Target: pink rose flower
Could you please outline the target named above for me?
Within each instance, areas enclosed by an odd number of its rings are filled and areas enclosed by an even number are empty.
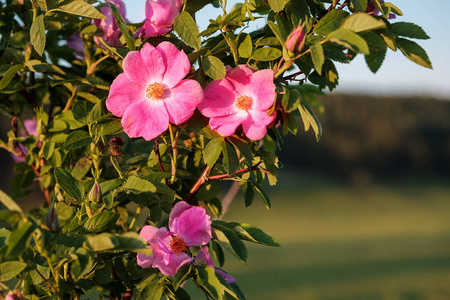
[[[228,284],[232,284],[236,282],[236,279],[230,275],[221,270],[217,268],[215,268],[209,253],[207,245],[199,251],[194,261],[195,264],[208,266],[214,268],[215,272],[224,278],[225,280]]]
[[[182,80],[188,73],[191,66],[186,54],[169,42],[162,42],[156,48],[147,43],[140,51],[132,51],[127,54],[122,65],[124,72],[117,77],[112,84],[105,106],[115,115],[122,118],[123,130],[131,137],[142,137],[147,140],[152,140],[168,128],[169,122],[176,125],[186,122],[193,114],[197,105],[201,102],[203,95],[202,88],[197,81],[190,79]]]
[[[371,0],[367,8],[366,9],[366,13],[372,14],[376,16],[377,16],[381,13],[376,7],[373,3],[373,0]],[[390,13],[388,17],[388,19],[392,19],[396,18],[396,15],[392,13]],[[380,4],[383,4],[385,2],[384,0],[380,0]]]
[[[119,38],[121,32],[116,22],[108,4],[100,9],[100,11],[103,15],[107,17],[107,19],[95,19],[93,24],[105,32],[101,35],[99,35],[107,44],[116,47],[121,45]],[[120,0],[108,0],[107,2],[114,4],[118,9],[120,13],[124,18],[127,23],[128,21],[125,17],[126,12],[124,3]],[[97,37],[94,37],[94,41],[100,48],[104,45],[99,41]]]
[[[275,120],[275,114],[268,115],[268,111],[272,106],[275,100],[275,85],[273,82],[273,70],[266,69],[255,72],[244,65],[240,65],[233,69],[227,65],[227,74],[225,78],[211,82],[204,88],[204,98],[198,107],[202,114],[210,119],[209,124],[212,130],[216,130],[222,136],[231,136],[241,124],[244,132],[247,137],[252,140],[259,140],[263,138],[267,132],[267,126]]]
[[[206,214],[204,209],[199,207],[189,205],[186,201],[181,201],[175,205],[169,217],[169,230],[164,227],[159,229],[154,226],[144,226],[139,235],[149,242],[149,246],[153,251],[153,256],[150,257],[142,254],[137,254],[137,264],[143,268],[151,267],[158,268],[163,274],[173,276],[183,264],[192,262],[193,258],[187,254],[188,247],[195,246],[202,246],[208,243],[211,239],[211,223],[209,215]]]
[[[285,45],[289,52],[294,53],[299,53],[303,48],[305,43],[306,37],[305,31],[303,26],[300,25],[290,33],[286,40]]]
[[[146,22],[141,29],[141,37],[144,38],[163,35],[170,31],[175,19],[180,14],[180,10],[182,5],[182,0],[147,0],[145,6]]]

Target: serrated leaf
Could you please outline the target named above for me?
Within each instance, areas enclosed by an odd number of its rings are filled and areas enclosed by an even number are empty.
[[[46,38],[44,20],[44,15],[39,15],[33,22],[30,28],[30,37],[31,43],[39,55],[42,56],[45,48]]]
[[[81,200],[81,193],[77,186],[73,183],[75,181],[71,175],[67,173],[64,169],[59,168],[55,168],[54,172],[55,178],[57,182],[66,193],[73,198],[80,200]]]
[[[396,45],[408,59],[416,63],[417,64],[427,68],[432,69],[432,65],[430,60],[426,52],[421,46],[414,42],[413,41],[401,38],[397,38],[396,41]]]
[[[276,59],[280,57],[282,54],[281,50],[271,47],[266,47],[262,48],[258,48],[253,54],[251,58],[254,60],[259,61],[271,61]]]
[[[199,35],[199,30],[197,25],[189,13],[182,11],[179,16],[175,19],[174,26],[174,30],[185,43],[189,46],[199,51],[201,44],[201,39]]]
[[[92,141],[92,139],[88,132],[87,132],[83,130],[76,130],[71,133],[67,137],[64,143],[64,147],[71,149],[78,149],[89,145]]]
[[[110,2],[107,2],[115,19],[116,23],[125,39],[125,41],[127,45],[130,50],[135,50],[135,40],[130,32],[124,19],[116,5]]]
[[[419,39],[428,39],[430,38],[421,27],[413,23],[405,22],[400,22],[396,23],[393,23],[391,28],[391,32],[395,34],[397,36]]]
[[[325,59],[322,45],[320,44],[322,43],[315,43],[315,44],[311,46],[311,56],[315,69],[320,76],[322,72],[322,67],[325,61]]]
[[[248,207],[252,205],[254,197],[254,188],[252,184],[247,183],[246,186],[246,188],[244,192],[244,203],[245,207]]]
[[[242,241],[233,230],[216,222],[213,222],[212,226],[215,230],[214,229],[214,233],[218,243],[236,257],[240,260],[245,263],[247,261],[248,255],[247,250],[245,245]]]
[[[92,233],[96,233],[100,232],[105,231],[116,223],[120,216],[120,215],[114,212],[110,211],[105,211],[93,216],[85,222],[84,227],[86,230]]]
[[[207,293],[214,299],[221,300],[223,299],[223,290],[219,280],[216,275],[214,268],[210,267],[196,266],[197,271],[198,275],[196,279],[196,283],[200,286],[204,288]]]
[[[130,191],[135,194],[137,194],[145,192],[150,192],[155,193],[157,190],[155,185],[148,181],[135,176],[130,176],[127,180],[123,186],[124,189]]]
[[[39,7],[45,11],[47,11],[47,4],[46,0],[34,0]]]
[[[387,26],[385,22],[370,15],[365,13],[355,13],[346,18],[342,24],[340,28],[351,30],[355,32],[360,32],[384,28]]]
[[[365,12],[367,8],[368,4],[368,1],[366,0],[351,0],[351,2],[355,8],[357,10],[361,12]]]
[[[219,157],[222,150],[221,146],[222,138],[214,138],[207,144],[203,152],[203,157],[205,164],[206,164],[211,168],[213,167]]]
[[[22,262],[16,261],[9,261],[0,264],[0,281],[7,281],[13,278],[19,274],[26,268],[27,264]]]
[[[173,279],[173,284],[175,291],[177,290],[179,286],[189,278],[191,271],[192,265],[190,264],[186,264],[182,266],[181,266],[175,275]]]
[[[221,145],[221,147],[223,155],[223,164],[228,174],[230,175],[236,172],[239,168],[239,159],[236,153],[236,150],[232,144],[228,143],[224,140],[222,140]]]
[[[251,57],[252,53],[252,42],[251,37],[250,35],[246,35],[245,39],[243,41],[239,46],[238,48],[238,52],[240,57],[247,58]]]
[[[202,67],[206,74],[214,80],[218,80],[224,78],[226,75],[226,71],[225,66],[222,61],[218,58],[214,56],[205,56],[202,61]]]
[[[347,12],[341,10],[333,9],[320,20],[315,26],[313,31],[319,35],[323,35],[325,36],[334,31],[338,29],[341,25],[344,19],[348,16]]]
[[[23,211],[19,205],[8,195],[1,190],[0,191],[0,201],[8,210],[22,213]]]
[[[104,234],[95,235],[91,235],[86,237],[86,241],[84,242],[83,247],[91,251],[98,252],[100,252],[115,249],[119,244],[118,240],[114,237],[114,235],[107,233],[102,233]]]
[[[6,72],[0,82],[0,90],[4,90],[10,83],[13,78],[18,71],[23,68],[23,65],[21,64],[17,65],[15,65],[10,67]]]
[[[299,106],[299,110],[304,124],[305,131],[308,131],[311,126],[312,128],[315,133],[317,141],[319,141],[321,137],[322,133],[322,127],[319,121],[312,110],[311,109],[305,102],[301,102]]]
[[[62,11],[66,13],[67,13],[84,17],[92,18],[97,19],[106,19],[106,17],[98,11],[95,7],[90,4],[87,3],[82,0],[72,0],[74,1],[66,2],[67,3],[61,5],[56,9],[54,10],[58,11]]]
[[[160,284],[159,279],[155,274],[145,279],[138,284],[137,283],[136,288],[134,293],[136,296],[136,300],[160,300],[162,296],[164,290],[162,284]]]
[[[378,71],[384,61],[387,50],[387,47],[384,41],[380,36],[373,32],[367,32],[359,33],[366,41],[368,45],[370,50],[370,54],[365,56],[365,60],[370,70],[374,73]]]
[[[265,205],[267,209],[270,209],[271,207],[271,202],[269,197],[265,191],[259,186],[256,184],[250,182],[250,184],[252,184],[254,188],[254,190],[258,195],[261,199]]]
[[[276,247],[280,247],[280,244],[273,239],[273,238],[257,227],[249,224],[244,223],[240,223],[239,226],[241,228],[248,234],[240,237],[246,240],[264,245]],[[241,231],[238,231],[238,233],[245,234]]]
[[[278,13],[279,12],[283,10],[285,5],[285,0],[268,0],[268,2],[270,6],[274,11]]]
[[[345,47],[358,53],[369,54],[369,49],[367,44],[365,40],[360,36],[352,31],[348,29],[339,29],[327,35],[327,39],[330,41]]]

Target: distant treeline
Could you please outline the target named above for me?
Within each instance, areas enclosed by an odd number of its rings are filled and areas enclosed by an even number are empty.
[[[337,94],[332,94],[322,99],[325,110],[325,115],[318,115],[323,127],[323,136],[318,144],[312,132],[304,133],[301,121],[299,123],[299,131],[297,135],[286,137],[283,150],[280,154],[281,161],[290,169],[294,168],[303,172],[316,172],[343,180],[363,183],[375,179],[383,179],[421,177],[450,177],[450,101],[424,98],[420,97],[379,97]]]

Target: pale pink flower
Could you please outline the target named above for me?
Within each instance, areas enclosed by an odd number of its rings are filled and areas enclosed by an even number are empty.
[[[119,40],[120,33],[121,33],[109,6],[108,4],[100,9],[100,11],[107,19],[95,19],[94,24],[104,32],[102,35],[98,35],[109,45],[115,47],[122,45]],[[125,21],[128,22],[128,21],[125,17],[126,12],[124,3],[120,0],[108,0],[107,2],[114,4],[118,9],[121,15],[123,16]],[[99,41],[97,37],[94,37],[94,41],[99,47],[103,47],[102,43]]]
[[[115,115],[122,118],[123,130],[131,137],[142,137],[147,140],[152,140],[168,128],[169,122],[176,125],[186,122],[193,114],[197,105],[201,102],[203,95],[202,88],[197,81],[190,79],[183,79],[188,73],[190,69],[190,63],[185,53],[179,50],[169,42],[162,42],[156,48],[147,43],[140,51],[132,51],[127,54],[122,65],[124,72],[115,79],[111,86],[108,98],[105,106]]]
[[[182,5],[183,0],[147,0],[145,7],[146,22],[141,29],[141,37],[144,38],[163,35],[170,31],[175,19],[180,14],[180,10]]]
[[[287,38],[285,44],[286,48],[292,53],[299,53],[303,48],[305,43],[306,37],[305,31],[303,26],[301,25],[300,25],[292,31]]]
[[[373,0],[371,0],[366,10],[366,13],[372,14],[376,16],[380,15],[381,12],[376,8],[375,4],[373,4]],[[390,13],[388,17],[388,19],[392,19],[396,18],[396,15],[392,13]],[[380,0],[380,4],[383,4],[385,2],[384,0]]]
[[[154,226],[144,226],[139,235],[149,242],[149,246],[153,251],[153,256],[148,256],[141,254],[137,254],[137,264],[143,268],[151,267],[159,269],[163,274],[173,276],[181,266],[194,260],[187,252],[189,247],[194,246],[202,246],[208,243],[211,239],[211,223],[209,215],[206,214],[204,209],[199,207],[189,205],[186,201],[181,201],[175,205],[169,217],[169,230],[164,227],[159,229]]]
[[[275,114],[268,115],[268,111],[272,106],[275,100],[275,85],[273,81],[274,72],[270,69],[266,69],[255,72],[244,65],[240,65],[235,68],[227,67],[227,74],[225,78],[211,82],[204,88],[204,98],[198,107],[202,114],[210,119],[209,124],[211,129],[215,130],[222,136],[231,136],[241,124],[244,132],[247,137],[252,140],[259,140],[263,138],[267,132],[267,126],[275,120]]]
[[[222,269],[215,268],[209,253],[207,245],[199,251],[194,261],[195,264],[200,265],[208,266],[214,268],[215,272],[224,278],[225,280],[228,284],[232,284],[236,282],[236,279],[230,275],[221,270]]]

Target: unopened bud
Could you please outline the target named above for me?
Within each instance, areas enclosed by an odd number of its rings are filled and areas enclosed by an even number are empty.
[[[96,182],[95,182],[91,190],[88,195],[88,199],[93,202],[98,203],[102,201],[102,192],[100,187],[98,183]]]
[[[47,210],[47,211],[45,219],[45,225],[47,228],[49,230],[53,232],[59,231],[60,227],[57,214],[57,213],[53,204],[52,205],[51,204]]]
[[[303,48],[305,43],[306,37],[305,31],[303,26],[301,25],[300,25],[290,33],[286,40],[285,45],[289,52],[292,53],[299,53]]]

